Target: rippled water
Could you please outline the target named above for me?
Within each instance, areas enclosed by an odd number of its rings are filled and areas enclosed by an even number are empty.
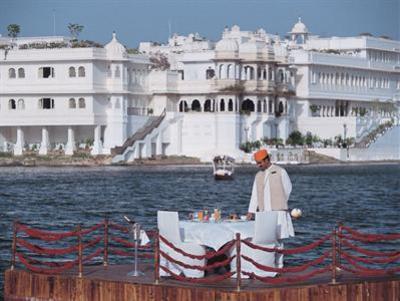
[[[223,214],[236,213],[246,213],[256,168],[237,168],[234,181],[214,181],[211,166],[176,166],[174,167],[142,167],[50,168],[0,168],[0,286],[2,291],[4,270],[9,267],[11,244],[11,233],[12,221],[16,219],[28,224],[42,228],[70,230],[79,223],[85,226],[92,225],[102,220],[106,214],[114,221],[123,223],[122,216],[129,215],[134,217],[147,228],[154,228],[156,221],[156,211],[160,209],[179,210],[183,219],[191,210],[220,207]],[[379,164],[377,165],[298,166],[288,166],[287,170],[293,182],[293,189],[289,202],[290,207],[300,207],[303,211],[303,218],[294,222],[296,236],[292,241],[295,245],[309,242],[324,235],[333,228],[339,220],[350,226],[373,232],[399,232],[400,192],[400,164]]]

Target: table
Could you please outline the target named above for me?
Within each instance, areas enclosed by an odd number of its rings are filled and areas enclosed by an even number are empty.
[[[191,242],[210,247],[217,250],[226,243],[235,238],[235,233],[240,233],[242,239],[250,238],[254,236],[255,230],[255,222],[251,221],[235,220],[236,221],[227,220],[219,222],[182,221],[179,222],[182,240],[185,242]],[[277,236],[278,240],[288,238],[295,235],[290,215],[291,214],[285,211],[278,211]]]
[[[254,234],[255,221],[246,221],[239,220],[235,221],[208,222],[192,221],[180,221],[179,225],[183,242],[190,242],[195,243],[213,248],[215,250],[219,249],[228,242],[235,238],[236,233],[240,233],[242,239],[252,237]]]

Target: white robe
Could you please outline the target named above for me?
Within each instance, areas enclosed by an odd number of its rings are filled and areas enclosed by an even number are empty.
[[[289,212],[285,211],[278,211],[278,239],[282,239],[290,237],[295,235],[294,231],[291,217]],[[265,169],[264,188],[264,211],[271,211],[270,183],[269,182],[269,169]],[[281,176],[282,184],[286,198],[289,199],[290,194],[292,190],[292,185],[289,177],[286,171],[282,168]],[[254,180],[251,197],[249,205],[248,212],[253,213],[257,212],[258,203],[258,199],[256,180]]]

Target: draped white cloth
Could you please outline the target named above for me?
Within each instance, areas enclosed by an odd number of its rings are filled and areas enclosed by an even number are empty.
[[[179,224],[182,236],[184,242],[191,242],[207,246],[215,250],[219,249],[228,242],[235,238],[236,233],[241,233],[241,239],[249,238],[253,236],[255,223],[254,221],[243,221],[239,220],[234,222],[223,221],[221,222],[204,222],[180,221]]]
[[[243,221],[239,220],[234,222],[223,221],[221,222],[207,222],[185,221],[180,221],[179,224],[182,238],[184,242],[191,242],[210,247],[217,250],[231,240],[235,238],[236,233],[241,233],[241,239],[252,238],[255,232],[255,221]],[[278,211],[277,239],[283,239],[294,235],[294,230],[291,218],[289,213],[285,211]]]

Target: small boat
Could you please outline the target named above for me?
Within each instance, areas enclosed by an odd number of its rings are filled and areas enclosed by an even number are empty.
[[[233,179],[234,165],[235,159],[229,156],[224,155],[222,156],[215,156],[213,160],[213,172],[215,180],[229,180]]]

